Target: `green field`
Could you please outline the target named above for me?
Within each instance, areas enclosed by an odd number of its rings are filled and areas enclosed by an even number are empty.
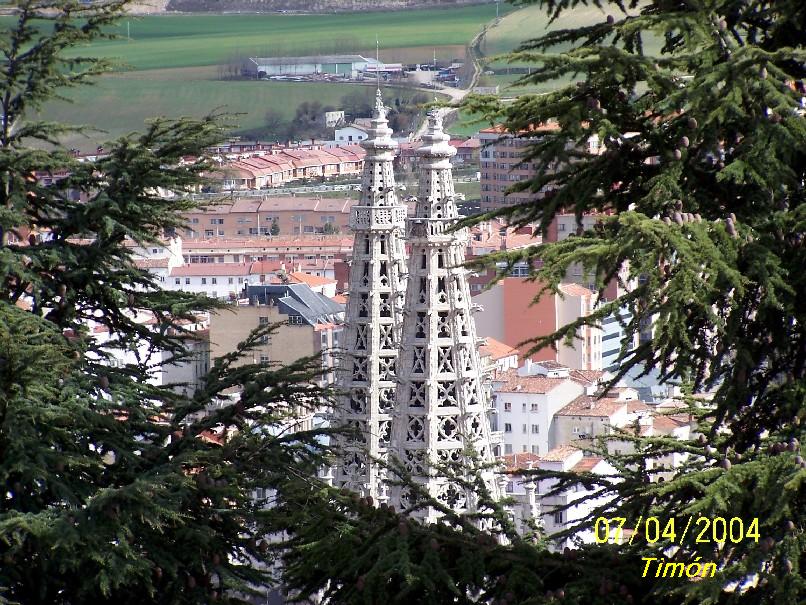
[[[436,49],[438,59],[462,58],[465,45],[495,16],[495,6],[491,4],[458,8],[328,15],[170,15],[133,18],[122,21],[116,29],[122,39],[100,41],[76,50],[75,54],[109,57],[124,66],[117,73],[103,77],[95,86],[77,89],[68,93],[73,103],[50,103],[43,111],[44,118],[78,124],[89,124],[106,133],[92,132],[87,136],[70,138],[64,143],[87,152],[99,143],[142,128],[145,119],[156,116],[200,116],[217,108],[239,114],[237,133],[261,128],[266,109],[273,108],[290,118],[301,101],[315,100],[334,105],[358,84],[326,84],[303,82],[270,82],[221,80],[221,67],[235,57],[264,56],[285,56],[360,52],[374,53],[376,34],[381,44],[381,60],[411,62],[429,60]],[[407,97],[414,93],[390,89],[390,96]]]
[[[517,49],[519,45],[525,41],[542,36],[551,31],[571,28],[603,22],[608,13],[595,7],[580,6],[565,12],[554,22],[550,24],[546,11],[536,6],[530,6],[506,15],[495,27],[491,28],[481,49],[486,56],[492,59]],[[567,83],[572,80],[571,75],[563,79],[542,83],[538,85],[512,86],[522,75],[516,74],[497,73],[493,76],[485,76],[482,85],[500,85],[502,96],[514,96],[519,94],[540,93],[547,92]],[[490,68],[498,72],[509,67],[523,67],[529,65],[521,62],[511,62],[501,59],[491,61]],[[645,40],[645,53],[650,54],[658,54],[661,45],[659,40],[653,38]],[[558,53],[569,49],[570,45],[558,45],[551,50]],[[613,7],[613,14],[618,17],[618,10]]]
[[[404,48],[464,45],[496,14],[492,4],[459,8],[406,11],[391,13],[378,12],[325,15],[286,15],[268,14],[246,15],[176,15],[152,16],[128,20],[131,40],[126,40],[128,22],[124,21],[116,28],[123,39],[93,43],[88,54],[115,57],[139,70],[202,66],[217,64],[236,54],[251,56],[288,56],[340,52],[374,52],[376,35],[383,48]]]
[[[251,131],[263,127],[263,117],[269,107],[279,110],[288,120],[293,117],[296,107],[304,101],[319,101],[326,105],[338,106],[340,99],[358,85],[330,83],[198,80],[184,79],[180,81],[139,79],[115,76],[102,79],[97,85],[78,89],[72,93],[73,103],[58,103],[50,105],[44,113],[51,120],[90,125],[107,133],[91,132],[86,136],[75,136],[65,141],[66,145],[87,151],[94,149],[98,142],[141,129],[147,119],[157,116],[177,117],[182,115],[200,117],[215,109],[233,114],[236,123],[235,132]],[[385,95],[388,100],[397,96],[408,99],[418,91],[385,88]],[[373,94],[372,89],[367,89],[367,94]]]

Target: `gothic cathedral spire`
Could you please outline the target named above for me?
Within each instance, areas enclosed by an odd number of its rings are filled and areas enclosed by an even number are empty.
[[[450,231],[458,219],[450,159],[456,153],[443,129],[439,111],[431,111],[423,146],[417,151],[420,173],[416,215],[408,221],[409,275],[398,365],[398,385],[390,452],[435,499],[457,511],[473,511],[476,507],[476,496],[434,472],[428,463],[471,463],[466,454],[472,449],[482,463],[492,463],[491,434],[488,417],[489,399],[482,381],[483,375],[465,267],[466,230]],[[392,487],[391,504],[405,509],[409,504],[405,489]],[[492,470],[486,470],[481,473],[492,496],[499,497],[499,487]],[[427,521],[437,520],[436,510],[416,513]]]
[[[338,385],[343,394],[333,414],[333,426],[350,430],[348,434],[337,440],[338,456],[334,476],[334,485],[348,488],[383,501],[387,497],[382,482],[384,470],[376,461],[385,459],[390,437],[390,423],[396,385],[395,368],[399,344],[401,308],[405,290],[405,251],[402,239],[405,226],[406,208],[398,202],[393,169],[395,142],[388,124],[380,90],[378,89],[374,115],[367,139],[360,143],[366,151],[360,201],[352,210],[350,226],[355,236],[349,276],[349,295],[346,307],[346,323],[342,338],[343,355]]]

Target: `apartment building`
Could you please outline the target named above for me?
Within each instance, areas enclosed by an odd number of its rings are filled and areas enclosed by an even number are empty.
[[[268,336],[251,352],[252,358],[241,362],[275,362],[279,365],[287,365],[304,357],[321,356],[323,367],[323,384],[331,384],[335,379],[335,366],[334,351],[339,347],[339,337],[344,319],[344,306],[324,295],[313,291],[306,283],[290,284],[251,285],[246,287],[238,303],[210,315],[210,357],[214,360],[236,350],[238,344],[246,339],[251,331],[259,326],[279,324],[276,330]]]
[[[324,179],[336,177],[359,177],[362,171],[365,152],[359,145],[348,145],[336,148],[324,148],[320,146],[272,148],[268,151],[251,151],[231,159],[222,160],[219,168],[210,175],[225,190],[250,190],[277,187],[296,180],[305,179]]]
[[[479,157],[481,177],[481,209],[485,211],[497,209],[510,205],[537,200],[543,197],[550,191],[550,187],[544,187],[541,191],[535,192],[527,191],[507,193],[508,188],[518,183],[531,180],[546,168],[533,161],[525,161],[525,155],[529,146],[540,140],[545,134],[559,132],[560,126],[556,123],[552,122],[536,126],[514,136],[501,126],[483,129],[479,132],[480,150]],[[591,153],[600,153],[598,137],[594,136],[589,139],[587,149]]]
[[[493,430],[502,431],[502,448],[498,455],[525,453],[540,455],[547,452],[559,443],[554,423],[556,413],[580,396],[595,393],[600,381],[609,379],[610,375],[600,372],[574,370],[552,361],[537,362],[527,361],[522,367],[496,373],[492,378],[494,417]]]
[[[183,258],[185,263],[235,263],[265,260],[273,260],[289,263],[316,262],[322,265],[322,271],[333,266],[334,259],[347,259],[352,252],[352,236],[331,236],[327,235],[317,236],[308,235],[288,236],[282,236],[247,239],[237,239],[219,238],[203,240],[183,240]]]
[[[265,196],[261,198],[240,198],[231,203],[212,205],[185,213],[186,226],[182,234],[185,240],[222,238],[237,239],[275,235],[285,236],[347,233],[351,207],[357,203],[356,199],[285,196]]]

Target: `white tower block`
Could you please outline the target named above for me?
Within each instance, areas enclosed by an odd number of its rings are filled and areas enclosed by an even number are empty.
[[[366,151],[360,203],[352,209],[350,224],[355,236],[349,279],[349,295],[346,307],[346,324],[342,338],[343,358],[339,375],[339,388],[344,394],[334,412],[332,425],[352,429],[354,436],[336,440],[340,450],[334,474],[334,485],[348,488],[383,501],[386,497],[381,481],[383,470],[373,459],[385,459],[390,436],[390,423],[396,385],[395,368],[399,344],[402,305],[405,289],[405,249],[401,239],[405,228],[406,208],[398,202],[393,170],[394,150],[398,145],[392,140],[380,91],[378,89],[374,117],[366,139],[361,144]]]
[[[468,230],[448,231],[458,220],[450,160],[456,152],[442,128],[442,120],[437,111],[431,111],[422,147],[417,151],[420,173],[416,215],[408,220],[408,241],[410,248],[408,263],[409,279],[403,323],[402,344],[398,362],[398,385],[390,454],[406,466],[418,482],[426,487],[429,494],[457,512],[476,510],[475,495],[437,475],[428,461],[470,463],[464,454],[469,446],[484,463],[493,462],[488,411],[488,394],[482,382],[483,374],[464,263]],[[494,471],[483,472],[486,485],[495,499],[501,495]],[[404,489],[392,486],[391,504],[406,508],[408,500]],[[439,515],[435,510],[417,513],[427,521],[435,521]]]

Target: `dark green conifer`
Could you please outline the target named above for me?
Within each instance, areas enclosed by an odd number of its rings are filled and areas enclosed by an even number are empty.
[[[602,290],[614,279],[629,287],[629,293],[533,345],[544,347],[627,306],[634,317],[623,327],[634,335],[652,320],[652,337],[620,357],[621,372],[651,370],[685,386],[692,416],[705,438],[693,440],[618,435],[634,443],[635,454],[608,457],[619,471],[618,483],[584,474],[581,480],[598,495],[616,498],[577,525],[590,530],[597,516],[677,518],[677,541],[688,517],[742,518],[746,531],[757,517],[758,533],[721,544],[689,535],[679,550],[663,552],[675,542],[669,535],[650,545],[641,536],[630,545],[588,546],[561,556],[516,539],[508,547],[473,539],[473,531],[390,521],[390,513],[356,511],[347,498],[324,494],[338,503],[319,526],[300,531],[306,539],[290,554],[289,581],[297,587],[326,589],[341,603],[466,602],[525,603],[798,603],[806,601],[806,491],[802,447],[806,414],[806,247],[806,125],[802,102],[806,72],[806,4],[798,0],[647,1],[525,0],[517,4],[538,4],[555,17],[581,5],[602,7],[601,22],[549,32],[525,44],[512,58],[535,64],[522,83],[560,82],[555,93],[521,96],[510,103],[473,96],[465,106],[518,137],[533,137],[535,126],[555,121],[561,127],[534,140],[524,161],[545,167],[535,179],[515,185],[513,190],[553,189],[544,199],[500,209],[467,222],[498,216],[517,224],[537,221],[545,231],[559,212],[600,215],[596,228],[557,242],[485,257],[480,265],[507,264],[542,261],[534,275],[552,293],[574,265],[582,265]],[[699,579],[642,577],[642,556],[718,564],[714,578]],[[675,453],[688,456],[673,478],[660,483],[646,460]],[[593,135],[606,147],[604,153],[589,153],[587,143]],[[580,475],[559,474],[559,488],[579,482]],[[711,393],[705,402],[694,395]]]
[[[313,433],[285,433],[293,411],[318,403],[323,394],[314,386],[320,369],[313,359],[282,367],[240,363],[239,358],[272,328],[259,329],[241,348],[214,364],[203,387],[191,397],[148,381],[161,362],[148,357],[120,366],[107,363],[107,356],[137,349],[169,352],[168,363],[189,359],[188,340],[194,338],[185,323],[217,304],[201,296],[160,290],[153,276],[135,265],[131,243],[149,247],[182,225],[181,211],[192,208],[189,199],[158,197],[157,188],[182,193],[198,183],[206,164],[182,162],[223,137],[220,117],[197,120],[154,120],[143,133],[107,143],[97,162],[80,162],[58,142],[70,127],[45,121],[36,114],[46,103],[110,68],[105,60],[80,57],[75,48],[105,35],[127,2],[21,1],[0,37],[0,232],[0,602],[49,605],[238,602],[253,588],[268,584],[272,556],[266,540],[277,528],[266,506],[275,486],[289,474],[313,475],[320,451]],[[87,328],[88,318],[104,327],[111,339],[102,347]],[[153,326],[135,321],[131,309],[154,314]],[[228,393],[243,389],[239,403],[229,404]],[[47,173],[69,175],[46,185]],[[266,497],[253,499],[259,488]]]

